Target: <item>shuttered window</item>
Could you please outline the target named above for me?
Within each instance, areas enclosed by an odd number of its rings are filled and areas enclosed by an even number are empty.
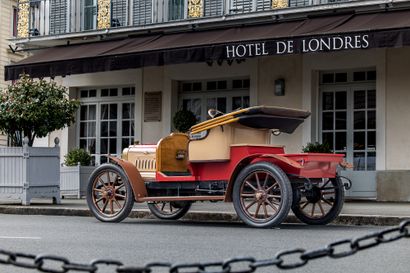
[[[223,0],[204,0],[204,15],[205,17],[214,16],[221,16],[223,11]]]
[[[152,23],[152,1],[148,0],[134,0],[133,3],[133,25],[143,25]]]
[[[51,0],[50,3],[50,34],[57,34],[66,33],[67,29],[67,0]]]
[[[297,7],[306,6],[310,5],[311,0],[289,0],[289,6],[292,7]]]
[[[272,6],[271,0],[257,0],[256,3],[256,11],[263,11],[270,10],[271,8],[271,4]]]
[[[237,14],[243,13],[247,13],[253,11],[253,1],[251,0],[231,0],[231,2],[230,13]]]
[[[128,10],[128,0],[111,0],[111,26],[114,27],[127,26],[128,24],[127,12]]]

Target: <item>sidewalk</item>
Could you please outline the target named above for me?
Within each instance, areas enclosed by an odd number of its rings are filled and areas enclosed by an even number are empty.
[[[380,202],[360,200],[361,201],[346,201],[343,208],[342,212],[332,224],[363,225],[397,225],[404,219],[410,219],[410,203],[398,203]],[[91,215],[88,209],[85,199],[62,199],[60,205],[55,205],[51,204],[51,200],[45,199],[34,199],[30,206],[23,206],[16,203],[5,202],[0,201],[0,214],[42,215],[77,216],[89,216]],[[232,203],[221,203],[198,202],[193,204],[192,208],[183,219],[194,221],[225,221],[234,222],[239,221],[234,209]],[[130,217],[135,218],[151,218],[149,211],[145,204],[136,204]],[[286,222],[291,223],[300,223],[293,215],[289,215]]]

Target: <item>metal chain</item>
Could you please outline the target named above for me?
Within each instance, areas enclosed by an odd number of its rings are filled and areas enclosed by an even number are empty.
[[[410,237],[410,220],[405,220],[398,226],[371,233],[357,238],[340,240],[332,243],[322,248],[307,251],[307,250],[300,248],[278,252],[272,259],[258,260],[252,257],[239,257],[226,260],[221,262],[201,263],[183,263],[175,264],[159,262],[155,263],[149,263],[142,267],[124,266],[121,261],[108,259],[102,259],[94,260],[87,264],[82,264],[70,262],[67,258],[53,255],[36,255],[14,252],[0,249],[0,264],[11,265],[24,268],[32,269],[36,269],[41,272],[58,273],[63,273],[71,271],[97,273],[99,265],[112,266],[114,271],[118,273],[152,273],[155,268],[166,268],[169,273],[250,273],[255,272],[258,268],[275,266],[281,269],[292,269],[301,267],[307,264],[309,261],[324,257],[339,258],[350,256],[360,251],[382,244],[391,242]],[[340,250],[342,245],[344,249],[348,248],[348,250]]]

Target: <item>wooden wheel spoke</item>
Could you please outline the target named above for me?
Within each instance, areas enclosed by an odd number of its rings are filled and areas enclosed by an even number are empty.
[[[255,216],[256,219],[258,216],[261,205],[262,204],[258,203],[254,216]]]
[[[306,201],[302,207],[301,205],[301,210],[305,209],[309,203],[309,201]]]
[[[116,198],[120,198],[124,199],[127,197],[125,195],[117,194],[115,196]]]
[[[279,195],[268,194],[267,197],[270,198],[274,198],[279,199],[283,196]]]
[[[105,183],[101,178],[100,176],[98,179],[99,184],[100,182],[104,188],[105,189],[107,189]]]
[[[333,206],[333,203],[326,199],[322,197],[321,200],[328,204],[329,206]]]
[[[109,171],[106,172],[107,176],[107,182],[109,186],[111,186],[110,173]]]
[[[269,175],[267,172],[265,178],[263,185],[263,189],[267,188],[266,187],[267,182],[269,177]]]
[[[318,205],[322,214],[322,216],[325,216],[325,213],[323,207],[321,203],[321,200],[320,202],[319,200]]]
[[[170,210],[171,214],[173,211],[173,207],[171,203],[172,202],[169,202]]]
[[[259,179],[258,174],[256,171],[255,176],[257,184],[258,190],[261,190],[260,180]]]
[[[97,204],[103,200],[104,198],[105,197],[101,197],[99,198],[94,202]]]
[[[111,214],[114,214],[114,204],[113,200],[110,200],[110,208]]]
[[[248,181],[246,181],[245,184],[247,185],[255,191],[257,191],[257,189]]]
[[[103,208],[101,210],[104,214],[106,209],[106,208],[109,202],[108,198],[107,200],[106,198],[105,201],[103,205]]]
[[[272,207],[272,208],[276,213],[278,209],[279,208],[275,206],[271,201],[267,200],[266,199],[266,203],[271,207]],[[279,204],[278,205],[279,207]]]
[[[243,193],[242,192],[241,197],[255,197],[255,193]]]
[[[245,207],[245,210],[247,210],[251,207],[256,203],[257,203],[257,200],[256,199],[254,200],[249,204]]]
[[[163,202],[161,207],[161,211],[164,211],[166,204],[167,203]]]
[[[122,209],[122,205],[117,201],[119,200],[114,199],[116,200],[114,200],[116,205],[117,205],[119,209]]]
[[[93,191],[99,192],[102,193],[105,191],[101,189],[94,188]]]
[[[275,181],[267,190],[266,188],[266,192],[268,192],[272,190],[272,189],[276,189],[278,187],[278,183]]]
[[[315,211],[316,203],[312,203],[311,217],[312,216],[313,218]]]
[[[267,209],[265,201],[262,205],[264,212],[265,218],[268,218],[268,214]]]
[[[115,192],[116,191],[126,186],[124,185],[126,184],[123,184],[119,185],[119,186],[115,188]]]

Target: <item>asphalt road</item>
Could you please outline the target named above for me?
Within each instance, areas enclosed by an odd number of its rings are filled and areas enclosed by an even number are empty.
[[[299,225],[284,225],[274,229],[260,229],[250,228],[242,224],[214,223],[200,223],[194,222],[129,219],[121,223],[113,224],[101,223],[90,217],[34,216],[10,215],[0,215],[0,249],[33,254],[45,253],[67,257],[70,261],[82,263],[97,258],[119,259],[126,265],[140,266],[151,261],[174,262],[201,262],[218,261],[236,256],[253,256],[259,259],[269,258],[279,251],[298,247],[309,249],[321,247],[336,240],[359,236],[381,229],[374,227],[328,226],[322,227]],[[344,272],[376,273],[381,272],[409,272],[410,264],[409,253],[410,239],[402,239],[398,241],[363,251],[349,258],[337,259],[324,258],[312,261],[302,269],[281,271],[275,268],[260,270],[256,272]],[[0,264],[0,272],[15,273],[36,271],[17,268]],[[113,272],[111,268],[102,266],[98,272]],[[0,259],[5,258],[0,254]]]

